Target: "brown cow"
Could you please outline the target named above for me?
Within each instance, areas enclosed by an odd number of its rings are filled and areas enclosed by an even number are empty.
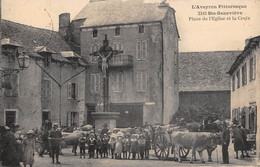
[[[213,151],[216,147],[219,142],[217,139],[215,134],[214,133],[206,132],[186,132],[176,131],[178,132],[173,132],[171,135],[172,143],[175,147],[175,150],[174,157],[176,157],[176,151],[178,155],[178,161],[181,162],[180,153],[180,148],[188,149],[192,149],[192,156],[190,162],[192,163],[195,156],[196,151],[198,151],[200,156],[200,159],[202,163],[206,163],[205,162],[202,156],[202,151],[206,150],[205,149]],[[212,157],[209,157],[209,161],[211,158]]]

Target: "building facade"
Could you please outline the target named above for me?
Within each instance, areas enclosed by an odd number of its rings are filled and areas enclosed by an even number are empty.
[[[69,15],[65,14],[60,15],[60,31],[63,37],[69,39],[69,43],[73,43],[73,45],[80,45],[80,52],[82,57],[86,58],[90,65],[86,75],[86,95],[87,121],[91,124],[93,120],[90,113],[102,110],[103,88],[103,76],[98,64],[98,58],[91,55],[94,52],[98,51],[103,44],[104,37],[107,35],[109,41],[109,45],[115,50],[123,51],[123,54],[115,55],[109,62],[109,83],[110,111],[120,112],[120,116],[117,122],[117,127],[141,126],[144,122],[153,123],[169,123],[170,118],[177,109],[179,101],[178,86],[178,43],[179,37],[175,17],[175,10],[165,3],[145,3],[139,0],[129,1],[119,1],[108,0],[104,1],[92,1],[84,7],[80,13],[68,25]]]
[[[203,108],[218,116],[221,119],[230,119],[230,82],[229,75],[226,73],[232,64],[235,60],[236,56],[242,52],[240,51],[213,51],[209,52],[180,52],[180,69],[179,73],[180,79],[180,93],[180,109],[182,110]]]
[[[9,75],[2,76],[0,83],[11,86],[0,89],[0,125],[19,124],[21,128],[25,132],[30,129],[40,128],[47,119],[58,123],[62,126],[72,125],[77,126],[84,124],[85,110],[85,72],[84,74],[86,64],[80,56],[70,50],[70,48],[62,38],[58,32],[37,28],[4,20],[2,20],[2,41],[1,67],[5,71],[15,69],[19,69],[17,61],[17,57],[24,51],[30,56],[30,62],[29,67],[19,72],[15,71]]]
[[[260,46],[259,42],[260,40],[260,36],[258,36],[253,38],[246,40],[246,44],[245,48],[243,52],[237,56],[237,58],[234,62],[229,71],[231,82],[231,117],[234,122],[236,121],[241,124],[244,128],[249,129],[251,133],[256,134],[256,146],[258,151],[257,156],[259,159],[260,155],[259,151],[260,149],[260,140],[259,136],[260,126],[260,114],[256,112],[258,107],[260,103],[260,69],[259,71],[260,63]]]

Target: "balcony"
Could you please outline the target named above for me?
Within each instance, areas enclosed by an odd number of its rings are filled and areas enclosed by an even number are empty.
[[[127,68],[131,67],[129,68],[133,67],[133,56],[129,55],[115,55],[109,62],[109,67],[114,68]]]

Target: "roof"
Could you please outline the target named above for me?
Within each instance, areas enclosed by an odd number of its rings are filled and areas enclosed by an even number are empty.
[[[259,36],[249,39],[248,43],[245,47],[242,53],[238,55],[236,59],[232,65],[228,72],[231,76],[232,74],[238,67],[248,55],[250,55],[254,49],[258,46],[259,46],[260,38],[260,36]]]
[[[30,26],[9,21],[5,20],[2,20],[1,24],[2,30],[2,38],[9,38],[14,42],[22,46],[31,52],[37,47],[42,46],[46,46],[50,49],[55,52],[64,51],[70,51],[70,48],[62,38],[58,32],[39,28],[37,28]]]
[[[20,45],[14,42],[9,38],[3,38],[5,39],[1,39],[1,43],[2,47],[4,45],[9,45],[17,47],[22,47]]]
[[[180,52],[179,61],[179,76],[180,78],[179,83],[179,87],[180,91],[219,91],[230,90],[230,80],[229,75],[225,73],[230,67],[234,61],[237,55],[241,54],[241,51],[216,51],[212,52]]]
[[[141,0],[107,0],[103,1],[91,2],[85,6],[73,20],[86,19],[82,26],[83,27],[94,27],[98,26],[117,25],[136,23],[145,23],[158,21],[162,21],[165,16],[167,11],[169,8],[168,4],[160,5],[165,7],[158,7],[161,3],[146,3]]]
[[[45,46],[39,46],[35,48],[34,47],[34,51],[40,53],[49,53],[53,54],[56,53],[47,47]]]
[[[72,51],[63,51],[59,53],[64,57],[69,58],[81,58],[81,56],[80,56],[74,52]]]

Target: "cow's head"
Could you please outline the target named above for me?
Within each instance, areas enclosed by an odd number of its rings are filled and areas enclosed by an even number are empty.
[[[213,137],[212,135],[212,140],[215,145],[221,145],[221,133],[214,133]]]

